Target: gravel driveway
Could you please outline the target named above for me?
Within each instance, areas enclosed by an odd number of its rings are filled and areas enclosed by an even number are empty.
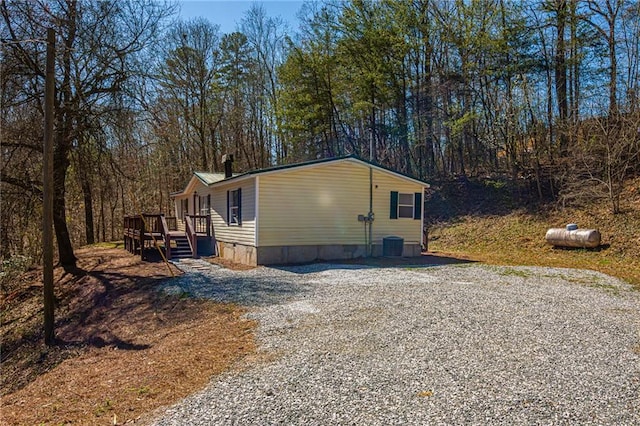
[[[232,271],[192,261],[178,265],[189,273],[167,282],[166,291],[237,302],[252,307],[248,316],[259,321],[257,339],[265,358],[218,377],[204,390],[169,408],[157,425],[210,424],[258,425],[279,424],[419,425],[434,424],[640,424],[640,292],[613,278],[596,272],[547,268],[464,265],[428,267],[380,268],[323,264],[279,269],[259,268],[248,271]]]

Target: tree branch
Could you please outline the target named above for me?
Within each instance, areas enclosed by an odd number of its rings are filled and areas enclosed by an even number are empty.
[[[6,183],[12,185],[32,194],[38,197],[38,198],[42,198],[43,195],[41,185],[42,187],[42,182],[37,181],[25,180],[13,177],[8,175],[4,172],[0,172],[0,182]]]

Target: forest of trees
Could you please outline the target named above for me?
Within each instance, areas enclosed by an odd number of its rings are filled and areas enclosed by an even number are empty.
[[[74,266],[73,246],[120,238],[122,215],[143,211],[173,212],[169,193],[181,189],[194,171],[221,171],[221,154],[234,153],[236,171],[352,153],[427,181],[466,176],[498,176],[528,182],[539,199],[574,205],[587,197],[604,199],[617,214],[624,180],[640,173],[640,6],[638,0],[353,0],[304,3],[300,13],[300,28],[291,30],[256,3],[245,15],[235,32],[225,34],[207,20],[178,21],[176,4],[149,0],[0,0],[1,73],[1,258],[22,254],[38,260],[41,254],[43,108],[46,28],[53,27],[57,35],[54,152],[54,222],[60,262],[65,266]]]

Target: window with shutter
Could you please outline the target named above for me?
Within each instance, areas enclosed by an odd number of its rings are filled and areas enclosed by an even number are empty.
[[[229,191],[227,192],[228,212],[228,224],[237,226],[241,225],[241,189]]]
[[[422,218],[422,193],[415,193],[414,196],[414,201],[415,199],[414,206],[414,213],[413,218],[419,220],[423,219]]]
[[[398,217],[398,192],[396,191],[391,191],[390,196],[390,219],[397,219]]]
[[[390,219],[406,218],[415,219],[421,219],[421,215],[422,193],[400,193],[392,190],[390,200]]]

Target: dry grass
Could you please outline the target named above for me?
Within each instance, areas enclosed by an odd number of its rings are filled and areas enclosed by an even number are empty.
[[[159,281],[170,275],[164,264],[143,262],[121,249],[90,247],[78,251],[80,271],[73,276],[56,270],[56,297],[60,301],[57,313],[57,336],[61,344],[48,349],[41,342],[41,271],[31,271],[2,292],[2,407],[1,424],[119,424],[135,421],[144,422],[156,409],[170,404],[204,387],[212,376],[230,368],[240,359],[254,352],[253,323],[242,318],[243,309],[234,305],[165,296],[154,290]]]
[[[640,244],[640,180],[628,185],[624,198],[624,212],[613,216],[608,210],[608,206],[594,205],[581,209],[548,210],[536,213],[517,211],[508,214],[491,216],[469,215],[459,218],[455,221],[431,227],[429,249],[433,251],[459,255],[463,254],[476,260],[492,264],[549,266],[590,269],[595,270],[618,277],[640,288],[640,256],[638,256]],[[544,237],[547,229],[553,227],[563,227],[568,223],[577,223],[582,228],[600,229],[602,237],[602,246],[595,250],[577,249],[571,250],[554,248],[546,244]]]

